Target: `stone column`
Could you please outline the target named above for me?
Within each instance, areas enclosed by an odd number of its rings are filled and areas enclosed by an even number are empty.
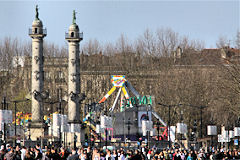
[[[75,10],[73,16],[73,21],[72,25],[70,25],[68,32],[67,34],[66,32],[65,38],[68,42],[69,47],[68,48],[69,53],[68,66],[68,96],[69,94],[68,103],[68,122],[71,123],[80,123],[80,111],[79,104],[80,84],[80,71],[79,42],[83,39],[82,37],[82,33],[79,33],[79,28],[77,24],[76,25],[76,21]]]
[[[78,98],[76,95],[80,94],[80,70],[79,51],[79,42],[74,41],[70,41],[69,44],[69,50],[68,69],[68,93],[70,96],[69,95],[68,106],[68,118],[70,123],[79,123],[80,121],[80,117],[79,112],[80,114]]]
[[[43,112],[42,114],[43,106],[42,96],[44,85],[44,80],[43,63],[44,59],[43,54],[43,40],[44,38],[47,34],[46,29],[43,29],[43,25],[41,20],[39,19],[38,6],[36,6],[36,14],[34,22],[33,20],[32,26],[29,30],[29,35],[32,39],[32,80],[31,88],[32,96],[32,121],[30,126],[29,124],[29,132],[31,140],[36,141],[37,139],[41,140],[41,147],[43,143],[44,134],[43,121],[42,122],[43,116]]]
[[[41,38],[35,38],[37,39],[32,39],[32,122],[41,122],[42,112],[42,108],[43,106],[39,99],[37,99],[38,94],[43,92],[44,83],[43,78],[43,39]]]
[[[68,42],[68,49],[69,53],[68,64],[68,111],[68,123],[73,124],[80,124],[80,106],[79,102],[80,86],[80,67],[79,44],[82,39],[82,33],[79,33],[79,28],[77,24],[76,23],[76,18],[75,11],[73,11],[73,21],[72,25],[70,25],[68,32],[67,34],[66,32],[65,38]],[[79,146],[80,138],[80,133],[68,133],[68,137],[70,137],[70,143],[72,148],[74,145],[74,136],[76,135],[78,136],[78,140],[76,142],[77,146]]]
[[[29,30],[29,35],[32,39],[32,91],[32,122],[35,123],[42,123],[42,110],[43,106],[42,99],[42,95],[41,95],[43,91],[44,85],[43,58],[43,38],[47,35],[46,33],[46,29],[43,29],[43,25],[41,20],[39,19],[38,15],[38,8],[36,5],[36,15],[35,19],[32,24],[32,28],[30,29]]]

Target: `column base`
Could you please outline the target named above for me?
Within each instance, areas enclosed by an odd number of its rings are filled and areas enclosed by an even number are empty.
[[[68,123],[71,124],[71,123],[76,124],[81,124],[80,120],[68,120]]]
[[[36,122],[32,122],[30,126],[29,125],[30,129],[30,137],[32,141],[36,141],[42,139],[40,138],[44,138],[45,134],[44,124],[42,123]]]
[[[67,146],[70,146],[72,148],[77,147],[78,148],[82,147],[81,140],[81,133],[72,133],[68,132],[66,136],[67,136]],[[77,136],[76,143],[75,141],[75,138],[73,137]],[[75,142],[76,144],[76,146],[74,146],[74,144]]]

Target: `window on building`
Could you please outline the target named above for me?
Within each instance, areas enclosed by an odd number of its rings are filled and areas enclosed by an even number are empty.
[[[87,82],[87,89],[86,87],[87,91],[88,92],[92,90],[92,83],[89,79]]]
[[[35,29],[34,31],[35,35],[37,32],[37,28],[33,28]]]
[[[71,37],[74,37],[74,32],[71,32]]]
[[[49,71],[45,71],[44,74],[44,78],[47,79],[45,80],[50,79],[50,75]]]
[[[63,79],[64,77],[64,73],[62,71],[58,71],[58,76],[56,76],[60,79]]]

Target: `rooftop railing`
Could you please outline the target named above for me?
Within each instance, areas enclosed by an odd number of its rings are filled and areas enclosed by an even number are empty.
[[[72,33],[68,34],[70,33],[65,33],[65,38],[68,39],[77,39],[75,38],[83,39],[83,32],[79,33],[77,33],[75,34],[74,32]]]
[[[33,28],[29,28],[29,35],[47,35],[47,29],[45,28],[46,29]]]

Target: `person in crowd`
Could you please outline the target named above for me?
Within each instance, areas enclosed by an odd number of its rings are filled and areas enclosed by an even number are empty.
[[[176,149],[173,155],[173,160],[181,160],[181,157],[178,149]]]
[[[41,152],[39,153],[43,153],[41,148],[39,144],[38,144],[35,146],[36,148],[37,149]]]
[[[100,160],[105,160],[105,154],[103,150],[101,148],[100,153]]]
[[[17,145],[14,151],[15,156],[15,160],[21,160],[22,158],[21,157],[21,153],[19,145],[18,147]]]
[[[186,160],[186,157],[184,152],[182,151],[180,151],[180,154],[181,160]]]
[[[189,153],[187,159],[188,160],[193,160],[192,153]]]
[[[115,150],[113,150],[112,156],[112,160],[118,160],[118,158],[117,151]]]
[[[197,155],[198,155],[197,151],[192,151],[193,160],[197,160]]]
[[[6,149],[5,149],[4,145],[1,146],[0,155],[0,160],[4,160],[4,157],[6,153]]]
[[[9,151],[5,154],[4,159],[5,160],[15,160],[15,156],[13,148],[9,145],[8,148]]]
[[[203,149],[200,149],[200,152],[198,154],[198,159],[202,160],[206,159],[206,156]]]
[[[51,160],[51,155],[52,157],[51,153],[51,150],[48,146],[44,155],[45,160]]]
[[[35,157],[35,152],[33,147],[30,147],[29,152],[30,150],[30,154],[34,159]]]
[[[84,159],[85,160],[86,159],[85,156],[84,148],[80,148],[82,149],[78,149],[77,154],[78,152],[79,158],[80,160]]]
[[[105,159],[108,160],[112,160],[111,151],[108,149],[106,149],[106,154]]]
[[[92,154],[91,147],[89,145],[87,148],[87,158],[88,160],[92,160]]]
[[[240,159],[240,149],[238,152],[235,148],[233,155],[233,158],[238,159]]]
[[[33,158],[30,153],[31,153],[30,149],[26,149],[26,153],[24,157],[24,160],[34,160],[34,156]]]
[[[171,149],[165,149],[161,150],[158,148],[151,147],[153,148],[144,147],[144,149],[127,149],[121,148],[117,150],[112,150],[112,151],[108,149],[104,150],[101,148],[95,148],[91,149],[90,147],[86,148],[76,149],[72,149],[71,154],[70,153],[70,149],[61,147],[48,146],[44,148],[43,153],[40,152],[40,147],[36,146],[27,148],[23,146],[23,147],[16,146],[14,149],[9,143],[5,150],[5,145],[0,146],[0,160],[145,160],[149,158],[149,154],[151,160],[209,160],[238,159],[240,159],[240,149],[232,149],[228,150],[224,148],[220,149],[208,150],[203,149],[198,150],[176,149],[175,150]]]
[[[152,150],[150,149],[149,148],[147,156],[148,160],[152,159],[151,158]]]
[[[26,154],[26,147],[24,145],[21,150],[21,159],[24,160],[26,159],[24,158]]]
[[[74,149],[73,148],[71,153],[67,159],[68,160],[79,160],[79,157],[76,150]]]
[[[67,156],[66,149],[62,147],[60,149],[60,154],[59,152],[60,158],[62,160],[66,160],[67,158]]]
[[[61,158],[57,151],[57,148],[52,147],[51,150],[51,160],[61,160]]]
[[[99,149],[95,148],[94,148],[92,156],[92,160],[100,160],[101,156],[100,158],[100,154]]]
[[[120,158],[119,156],[118,160],[125,160],[125,154],[123,150],[121,150],[120,153]]]
[[[165,160],[163,151],[159,153],[158,158],[158,159],[163,160]]]
[[[36,149],[35,147],[35,159],[38,160],[42,160],[42,154],[39,149]]]
[[[163,155],[165,159],[165,160],[169,160],[169,152],[165,149],[163,149]]]

